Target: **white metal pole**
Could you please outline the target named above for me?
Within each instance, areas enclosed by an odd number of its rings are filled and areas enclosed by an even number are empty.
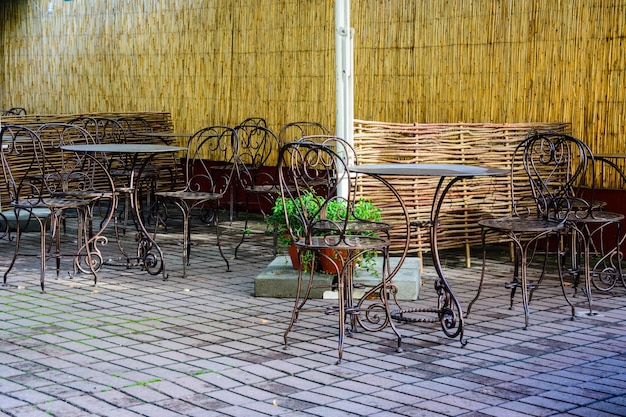
[[[350,25],[350,0],[335,0],[335,39],[336,61],[336,135],[353,145],[353,122],[354,118],[353,97],[353,39],[354,31]],[[343,188],[340,183],[338,192],[341,195],[345,194]],[[348,165],[352,165],[353,161],[348,161]]]
[[[350,26],[350,0],[335,0],[336,27],[335,37],[336,41],[336,125],[337,135],[352,144],[353,142],[353,122],[354,118],[353,99],[353,39],[354,31]]]

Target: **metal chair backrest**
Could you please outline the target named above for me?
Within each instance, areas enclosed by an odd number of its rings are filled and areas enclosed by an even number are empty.
[[[6,110],[0,110],[0,114],[3,116],[17,116],[26,115],[27,113],[25,109],[20,107],[13,107]]]
[[[523,216],[534,216],[546,220],[565,221],[567,215],[575,206],[577,186],[589,164],[589,153],[588,148],[582,141],[569,135],[549,132],[532,132],[519,144],[515,150],[512,163],[511,184],[514,213]]]
[[[237,167],[239,147],[239,139],[235,129],[224,126],[213,126],[203,128],[192,135],[188,140],[185,167],[185,190],[191,192],[209,192],[224,195],[227,191],[233,178],[237,174]]]
[[[44,173],[43,149],[41,149],[41,142],[36,132],[29,128],[21,125],[3,124],[0,133],[2,149],[1,157],[3,180],[6,191],[3,195],[3,203],[17,204],[24,200],[30,200],[35,203],[41,200],[44,189],[43,183]]]
[[[71,172],[77,169],[74,164],[79,163],[76,159],[74,152],[67,152],[62,149],[63,145],[86,144],[93,144],[98,142],[85,128],[78,125],[63,123],[52,122],[41,125],[35,130],[40,139],[44,153],[44,159],[48,165],[45,168],[48,173],[56,171],[59,173],[66,172]]]
[[[280,149],[279,141],[273,132],[267,128],[262,126],[239,126],[235,128],[237,132],[239,140],[238,169],[240,183],[244,188],[260,185],[276,184],[276,177],[271,169],[261,169],[267,167],[271,168],[275,166],[276,156]]]
[[[115,119],[125,132],[127,142],[136,142],[140,143],[149,142],[156,140],[160,138],[148,138],[147,136],[143,136],[144,133],[152,133],[153,131],[152,125],[144,118],[139,116],[122,116]]]
[[[92,116],[83,116],[78,118],[73,119],[68,122],[70,124],[77,125],[88,131],[94,139],[96,143],[112,143],[117,144],[130,143],[126,127],[118,121],[114,119],[104,117]]]
[[[320,123],[307,121],[299,121],[297,122],[291,122],[284,125],[279,132],[278,137],[281,144],[297,141],[306,136],[329,135],[331,133],[329,129]]]
[[[257,126],[242,125],[235,127],[239,140],[239,160],[250,170],[258,169],[264,166],[267,166],[271,158],[276,155],[279,150],[280,146],[278,139],[274,133],[266,127],[262,126]]]
[[[27,201],[34,206],[45,203],[49,199],[62,197],[72,192],[100,189],[110,190],[110,179],[105,171],[93,157],[65,151],[60,148],[64,145],[79,143],[94,143],[87,131],[77,126],[58,123],[41,125],[37,130],[18,125],[2,125],[2,164],[4,180],[7,187],[9,198],[12,204],[21,204]]]
[[[306,141],[286,143],[281,149],[279,160],[279,181],[285,220],[290,234],[296,242],[304,240],[305,244],[315,235],[319,236],[322,229],[324,235],[333,235],[335,243],[342,240],[350,233],[349,222],[352,217],[356,190],[353,184],[348,165],[338,152],[331,147],[321,143]],[[327,221],[329,209],[333,211],[333,222]],[[339,183],[344,187],[342,196],[337,195]]]
[[[298,142],[307,142],[318,143],[324,146],[327,146],[334,150],[343,160],[346,165],[350,166],[358,164],[358,158],[354,147],[346,140],[337,136],[324,134],[318,135],[309,135],[299,138]]]

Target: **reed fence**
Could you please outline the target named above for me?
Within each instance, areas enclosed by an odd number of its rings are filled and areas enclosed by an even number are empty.
[[[18,105],[33,113],[126,112],[150,110],[171,112],[176,130],[190,132],[211,124],[234,126],[249,116],[265,117],[272,131],[293,120],[315,120],[333,129],[335,116],[335,24],[333,2],[280,0],[238,1],[227,0],[55,1],[52,13],[47,12],[49,0],[0,1],[0,109]],[[358,119],[429,123],[471,123],[570,122],[573,134],[589,143],[595,153],[624,153],[626,132],[626,47],[626,2],[613,0],[489,1],[393,0],[351,0],[351,18],[354,34],[355,115]],[[603,179],[602,187],[616,187],[613,177]]]
[[[531,130],[570,133],[571,125],[563,123],[475,124],[471,123],[427,124],[420,123],[406,124],[356,120],[354,139],[360,164],[375,163],[444,163],[489,166],[510,169],[511,157],[516,146]],[[440,249],[465,247],[468,261],[471,246],[480,243],[480,229],[476,223],[484,217],[509,215],[511,211],[510,179],[507,175],[484,178],[477,177],[460,181],[452,187],[445,200],[441,210],[439,229],[439,245]],[[395,177],[388,180],[397,189],[406,205],[411,220],[424,221],[429,219],[435,189],[440,178],[426,177]],[[382,187],[378,181],[364,176],[359,189],[359,196],[370,199],[383,210],[384,219],[395,225],[392,233],[393,251],[401,250],[405,231],[403,214],[394,196]],[[411,249],[419,256],[430,250],[428,227],[411,230]]]

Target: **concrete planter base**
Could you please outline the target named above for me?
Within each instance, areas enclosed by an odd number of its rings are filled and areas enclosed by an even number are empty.
[[[298,272],[294,270],[288,256],[277,256],[255,279],[255,296],[260,297],[295,298]],[[406,259],[400,271],[394,278],[393,282],[398,288],[398,300],[417,300],[421,284],[421,268],[420,259],[411,257]],[[311,298],[327,298],[335,275],[320,273],[314,273],[314,286],[319,288],[313,288]],[[380,278],[373,275],[367,271],[359,270],[355,279],[355,284],[375,285],[380,282]],[[398,258],[391,258],[390,262],[392,266],[397,265]],[[355,297],[362,293],[363,289],[355,289]],[[377,262],[377,270],[380,270],[380,258]]]

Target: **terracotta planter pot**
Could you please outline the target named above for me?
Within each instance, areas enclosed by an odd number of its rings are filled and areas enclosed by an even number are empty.
[[[300,266],[299,260],[298,257],[298,251],[295,245],[292,241],[288,248],[288,253],[290,257],[292,264],[292,265],[295,270],[299,270]]]
[[[328,274],[336,274],[342,270],[343,266],[343,260],[346,258],[347,254],[344,250],[327,249],[322,249],[323,256],[319,256],[320,260],[320,267],[322,271]]]

